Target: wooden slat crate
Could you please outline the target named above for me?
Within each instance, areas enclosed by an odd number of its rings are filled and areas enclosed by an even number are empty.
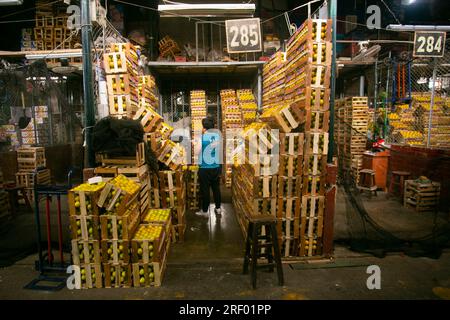
[[[141,223],[144,224],[158,224],[165,225],[169,223],[170,223],[172,209],[149,209],[145,214],[141,216]]]
[[[280,253],[282,257],[288,257],[297,256],[297,251],[299,240],[300,239],[292,237],[288,238],[284,236],[280,237],[279,236],[279,241]]]
[[[129,60],[124,52],[114,52],[112,53],[106,53],[102,56],[104,56],[104,66],[106,74],[119,74],[128,73],[132,75],[137,75],[137,70],[135,69],[136,65],[133,65],[131,61]]]
[[[307,114],[307,119],[305,125],[305,131],[308,132],[318,132],[322,133],[324,132],[328,132],[329,128],[329,111],[308,111]]]
[[[298,106],[314,112],[317,111],[328,111],[329,109],[330,90],[326,89],[305,87],[300,98],[297,102]]]
[[[22,147],[17,149],[17,158],[18,168],[19,172],[26,172],[33,171],[39,168],[46,168],[45,149],[42,147]]]
[[[406,180],[404,188],[404,205],[410,207],[414,208],[416,211],[421,212],[433,211],[437,210],[439,202],[440,196],[440,183],[436,182],[422,183],[420,181],[410,180]]]
[[[22,186],[26,188],[33,188],[35,183],[34,182],[34,173],[32,172],[19,172],[17,173],[16,174],[16,183],[18,186]],[[50,185],[51,183],[51,174],[50,169],[43,169],[45,170],[41,170],[37,171],[37,184],[40,185]]]
[[[314,154],[315,155],[310,155],[305,157],[303,171],[304,174],[311,175],[320,175],[325,174],[326,170],[326,164],[327,162],[326,155]]]
[[[172,225],[172,242],[184,242],[185,236],[186,227],[186,223],[184,223],[180,224]]]
[[[306,113],[305,109],[300,108],[297,104],[292,104],[268,109],[259,117],[262,121],[270,124],[286,133],[288,133],[297,128],[298,126],[306,121]]]
[[[279,165],[278,172],[279,176],[286,176],[290,177],[297,176],[302,174],[303,158],[302,156],[280,156],[279,159]]]
[[[112,75],[108,75],[106,76],[108,95],[119,95],[130,94],[136,96],[138,95],[137,86],[137,79],[127,74],[116,74]]]
[[[251,199],[272,198],[277,196],[277,176],[252,176],[251,173],[241,170],[241,175],[242,179],[241,182],[245,191],[245,195]]]
[[[169,220],[165,225],[153,224],[149,224],[141,225],[136,233],[136,237],[131,240],[131,245],[132,259],[133,263],[161,262],[164,257],[168,247],[170,243],[171,224]],[[139,230],[145,229],[150,227],[150,230],[161,230],[155,238],[150,238],[154,236],[141,238],[139,234]]]
[[[156,112],[149,108],[143,107],[141,107],[136,113],[134,117],[133,116],[133,120],[139,120],[144,129],[145,133],[157,131],[160,125],[163,121],[163,118]]]
[[[181,144],[175,143],[170,140],[166,140],[162,148],[155,153],[158,155],[158,160],[170,168],[171,170],[176,171],[182,165],[186,164],[186,154],[185,150]]]
[[[304,139],[304,134],[302,133],[280,133],[280,155],[289,155],[294,156],[303,155]]]
[[[68,191],[68,197],[69,213],[71,216],[80,215],[93,215],[98,216],[100,211],[99,207],[96,205],[97,203],[103,188],[100,185],[97,191],[84,191],[76,188],[80,188],[81,187],[80,186]]]
[[[302,188],[302,177],[300,176],[279,176],[278,179],[278,194],[277,192],[278,197],[292,198],[293,197],[299,197],[301,196]]]
[[[304,175],[303,178],[303,182],[302,193],[303,195],[316,196],[323,196],[325,193],[326,176],[324,175]]]
[[[149,204],[150,208],[160,208],[161,206],[161,202],[159,189],[159,185],[158,176],[155,174],[151,173],[150,175],[149,184],[149,195],[150,199],[149,200]]]
[[[307,238],[316,237],[314,236],[320,237],[322,236],[323,228],[323,218],[325,202],[325,196],[302,196],[301,220],[301,224],[300,239],[303,240]]]
[[[69,218],[70,224],[70,228],[73,240],[100,240],[100,224],[98,216],[88,215],[78,215],[80,216],[71,215]]]
[[[277,221],[277,229],[278,237],[282,237],[287,239],[291,239],[293,238],[297,239],[299,238],[300,230],[300,218],[298,217],[296,218],[278,218]]]
[[[128,94],[122,95],[108,95],[109,105],[109,114],[119,119],[124,118],[133,118],[138,109],[138,101],[133,98]]]
[[[185,172],[180,170],[174,171],[165,170],[163,171],[159,171],[159,178],[160,188],[166,190],[180,189],[184,189],[186,180]]]
[[[327,42],[331,41],[331,32],[332,24],[331,19],[307,19],[297,30],[291,37],[287,44],[287,49],[288,53],[295,49],[295,46],[307,41],[310,42]]]
[[[100,245],[99,240],[92,240],[88,241],[82,240],[71,240],[72,248],[72,257],[74,265],[86,264],[90,264],[92,263],[97,264],[101,264],[101,258]]]
[[[100,264],[82,264],[78,266],[80,267],[81,287],[83,289],[98,288],[102,288],[103,284],[102,277],[102,268]]]
[[[277,216],[279,219],[284,218],[289,219],[298,218],[300,217],[301,209],[301,199],[300,195],[297,197],[282,197],[278,198],[277,209]]]
[[[101,259],[103,263],[112,263],[116,264],[121,263],[129,263],[131,260],[131,250],[130,241],[126,240],[122,240],[102,239],[101,242]]]
[[[103,166],[108,166],[110,165],[140,167],[144,165],[146,160],[145,157],[145,147],[143,142],[136,144],[136,152],[135,156],[109,156],[106,154],[101,154],[101,161]],[[124,172],[127,168],[118,168],[119,174]],[[132,174],[136,172],[130,171],[128,173]],[[128,169],[134,169],[129,167],[128,167]]]
[[[323,246],[322,239],[321,237],[306,237],[300,241],[300,246],[298,254],[300,257],[309,256],[309,257],[314,256],[320,256],[322,253]]]
[[[172,214],[172,218],[171,220],[173,225],[182,224],[185,219],[186,210],[186,201],[182,201],[181,204],[173,208],[172,209],[171,216]]]
[[[140,211],[138,205],[134,202],[127,210],[124,214],[119,216],[115,215],[104,215],[100,216],[101,234],[102,239],[116,239],[130,240],[133,236],[140,222]]]
[[[106,263],[103,264],[104,276],[104,284],[105,288],[128,288],[132,286],[132,269],[131,264],[118,264]]]
[[[112,183],[124,176],[120,175],[115,178],[107,183],[100,194],[97,203],[97,205],[105,210],[107,214],[113,213],[120,216],[124,214],[127,210],[131,208],[133,204],[137,203],[139,199],[139,193],[141,186],[140,184],[131,180],[125,178],[130,184],[132,183],[135,188],[126,190],[117,186]]]
[[[162,262],[142,263],[135,263],[132,265],[133,269],[133,281],[134,287],[148,287],[153,286],[157,287],[161,286],[167,266],[167,253]]]
[[[160,203],[163,208],[174,208],[185,204],[186,194],[186,189],[184,186],[180,188],[166,189],[160,188],[159,192],[160,196]]]
[[[306,133],[305,134],[305,147],[304,154],[309,155],[327,155],[328,151],[328,134],[327,132],[323,133],[316,133],[308,132]]]
[[[156,151],[162,148],[164,141],[158,132],[153,132],[151,133],[145,133],[144,136],[144,141],[146,141],[151,149],[155,152]]]

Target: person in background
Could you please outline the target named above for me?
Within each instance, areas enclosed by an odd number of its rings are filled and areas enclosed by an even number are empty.
[[[202,128],[201,143],[197,143],[195,151],[198,156],[199,162],[199,175],[201,210],[195,214],[202,217],[209,217],[210,195],[210,189],[212,189],[215,206],[215,213],[217,217],[220,217],[222,212],[221,207],[221,194],[220,190],[221,172],[220,153],[221,137],[218,131],[214,129],[214,118],[208,117],[202,120]]]

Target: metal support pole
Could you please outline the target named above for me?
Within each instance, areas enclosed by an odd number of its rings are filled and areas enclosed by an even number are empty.
[[[364,75],[361,75],[360,78],[360,83],[359,94],[360,96],[364,96],[364,89],[365,79]]]
[[[331,82],[330,103],[329,138],[328,154],[327,159],[327,163],[332,163],[333,159],[334,149],[334,116],[334,111],[336,83],[336,24],[337,4],[337,0],[330,0],[328,8],[328,15],[332,20],[332,53],[331,76]]]
[[[388,65],[387,73],[386,88],[386,94],[384,110],[384,123],[383,134],[383,138],[387,137],[386,136],[387,128],[387,112],[389,97],[389,93],[388,95],[389,89],[390,71],[390,66]],[[391,57],[391,50],[389,53],[389,60]]]
[[[84,102],[85,124],[85,137],[86,147],[87,165],[91,168],[95,166],[95,156],[92,147],[92,141],[91,136],[93,127],[95,123],[94,97],[93,90],[92,62],[91,59],[91,24],[90,17],[89,0],[81,0],[81,27],[82,43],[83,65],[83,92]]]
[[[428,130],[427,143],[427,148],[431,147],[430,146],[431,133],[432,121],[432,117],[434,104],[435,98],[435,84],[436,80],[437,64],[437,60],[438,59],[434,58],[434,64],[432,82],[432,87],[431,98],[429,116]]]
[[[257,93],[258,111],[262,109],[262,94],[263,96],[262,89],[262,72],[261,67],[258,67],[257,87]]]
[[[377,104],[378,102],[378,57],[376,61],[375,61],[374,80],[374,116],[373,123],[376,125]],[[375,138],[375,131],[374,129],[373,132],[373,138]],[[375,129],[375,125],[374,128]]]
[[[196,62],[199,62],[198,49],[198,22],[196,22],[195,25],[195,33],[196,49]]]

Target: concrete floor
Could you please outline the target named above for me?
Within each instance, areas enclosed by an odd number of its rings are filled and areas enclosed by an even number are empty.
[[[0,255],[19,249],[27,249],[22,258],[13,265],[0,269],[0,299],[284,299],[288,300],[323,299],[450,299],[450,251],[446,251],[437,259],[422,257],[415,258],[400,254],[390,254],[381,259],[370,255],[350,251],[346,246],[336,245],[334,259],[330,261],[319,261],[315,263],[296,263],[284,264],[285,286],[277,287],[276,274],[258,272],[258,288],[252,291],[249,276],[241,274],[243,249],[243,238],[230,203],[229,192],[224,192],[225,211],[220,221],[213,215],[208,219],[198,217],[189,212],[187,218],[188,223],[185,242],[172,245],[168,261],[168,267],[161,287],[149,288],[69,290],[65,288],[57,292],[47,292],[22,289],[25,285],[38,276],[34,268],[35,254],[28,255],[33,249],[33,243],[35,238],[33,216],[28,213],[21,214],[5,229],[0,233]],[[382,193],[376,198],[370,199],[362,198],[365,206],[373,220],[401,238],[418,237],[431,233],[434,223],[444,225],[447,221],[445,216],[420,214],[405,208],[395,199],[387,200]],[[335,227],[335,239],[341,240],[356,236],[361,232],[355,212],[344,192],[339,192],[337,197]],[[369,276],[366,272],[368,265],[377,264],[381,269],[381,290],[367,290],[366,281]],[[63,223],[67,223],[66,216]]]

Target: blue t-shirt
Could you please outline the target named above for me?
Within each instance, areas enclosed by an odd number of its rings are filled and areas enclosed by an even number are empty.
[[[202,154],[200,158],[200,162],[199,166],[202,168],[207,168],[211,169],[220,167],[220,159],[219,155],[220,149],[220,135],[216,132],[207,132],[202,135]],[[209,145],[214,142],[219,142],[219,145],[213,146]]]

